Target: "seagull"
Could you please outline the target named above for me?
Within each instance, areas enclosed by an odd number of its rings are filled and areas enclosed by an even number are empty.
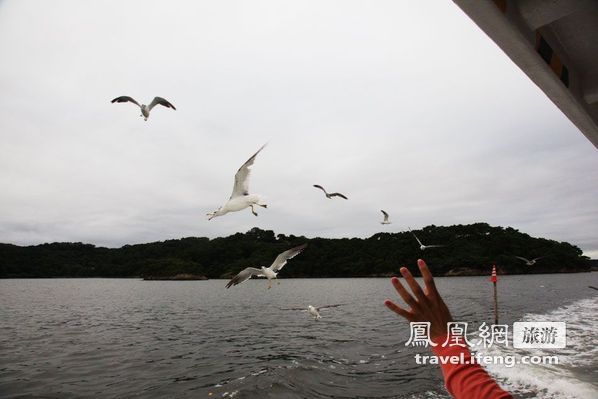
[[[339,197],[344,199],[347,200],[348,198],[344,195],[340,193],[328,193],[322,186],[318,185],[314,185],[312,186],[318,188],[323,191],[328,199],[332,199],[332,197]]]
[[[150,111],[157,105],[161,105],[174,110],[177,110],[172,104],[165,99],[161,97],[155,97],[149,105],[141,104],[141,105],[135,100],[131,97],[127,96],[121,96],[112,100],[111,103],[131,102],[135,104],[140,107],[141,111],[141,118],[142,116],[146,122],[149,117]]]
[[[515,256],[517,258],[525,262],[527,266],[533,266],[536,262],[545,257],[538,257],[531,260],[528,259],[523,257]]]
[[[444,247],[444,245],[424,245],[413,232],[409,227],[409,230],[411,233],[415,238],[420,245],[420,249],[423,251],[428,248],[440,247]]]
[[[380,223],[384,225],[388,224],[392,224],[391,223],[389,219],[389,214],[383,210],[381,210],[382,213],[384,217],[384,220],[381,222]]]
[[[281,310],[290,310],[305,311],[309,313],[310,315],[314,317],[314,320],[317,320],[321,318],[321,316],[319,312],[321,309],[332,308],[333,308],[345,305],[346,304],[337,304],[333,305],[329,305],[318,307],[317,308],[311,305],[308,305],[307,308],[286,308]]]
[[[262,277],[266,277],[269,283],[268,288],[269,290],[272,285],[272,279],[277,279],[277,274],[289,260],[301,253],[307,246],[307,243],[301,245],[280,253],[273,262],[270,267],[267,268],[262,265],[260,269],[251,267],[246,268],[240,272],[229,281],[226,286],[227,289],[233,286],[241,283],[249,279],[253,276]]]
[[[251,208],[251,212],[256,216],[258,216],[254,209],[255,205],[267,208],[267,205],[262,203],[262,198],[258,195],[249,194],[249,178],[251,170],[250,169],[254,162],[256,157],[266,145],[265,144],[241,166],[235,175],[234,185],[232,193],[228,201],[221,207],[214,211],[207,214],[209,220],[215,217],[225,215],[226,213],[239,211],[249,207]]]

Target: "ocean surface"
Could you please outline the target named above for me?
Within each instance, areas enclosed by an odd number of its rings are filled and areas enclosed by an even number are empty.
[[[438,366],[415,364],[414,355],[429,350],[404,346],[409,337],[409,324],[383,307],[384,298],[397,298],[388,279],[283,279],[269,291],[265,280],[252,280],[227,290],[224,280],[178,282],[131,279],[34,279],[0,280],[0,397],[6,398],[311,398],[448,398]],[[588,285],[598,286],[598,273],[579,274],[499,276],[499,305],[502,323],[511,324],[515,321],[567,321],[568,344],[565,349],[533,353],[558,355],[560,365],[491,365],[486,368],[507,389],[520,398],[598,398],[598,291],[589,289]],[[437,285],[456,320],[469,322],[470,332],[476,333],[482,322],[492,323],[492,286],[487,277],[437,278]],[[306,312],[286,310],[282,308],[339,304],[347,305],[322,311],[322,320],[314,321]],[[494,346],[484,351],[490,354],[524,354],[523,350]]]

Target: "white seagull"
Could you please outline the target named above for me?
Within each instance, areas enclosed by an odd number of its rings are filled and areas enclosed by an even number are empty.
[[[543,258],[545,257],[538,257],[531,260],[528,259],[523,257],[518,256],[514,256],[517,258],[525,262],[527,266],[532,266],[539,260]]]
[[[141,105],[135,100],[131,97],[127,96],[121,96],[112,100],[111,103],[131,102],[135,104],[140,107],[141,112],[140,116],[144,118],[145,122],[149,118],[150,112],[156,105],[160,105],[176,110],[176,108],[169,102],[165,99],[161,97],[155,97],[149,105],[141,104]]]
[[[253,276],[262,277],[266,277],[268,280],[268,289],[270,289],[272,285],[272,279],[277,279],[278,272],[282,269],[289,259],[291,259],[302,252],[307,247],[307,243],[301,245],[280,253],[273,262],[270,267],[267,268],[263,266],[260,268],[247,267],[235,276],[227,283],[226,288],[239,284],[249,279]]]
[[[425,249],[430,248],[440,247],[444,247],[444,245],[424,245],[410,228],[408,229],[415,238],[419,244],[420,246],[420,250],[424,251]]]
[[[314,184],[313,187],[319,188],[321,190],[325,193],[325,195],[328,199],[332,199],[334,197],[338,197],[342,198],[346,200],[349,199],[344,195],[342,194],[337,192],[333,193],[328,193],[322,186]]]
[[[250,168],[253,164],[256,157],[266,145],[264,144],[261,148],[242,165],[235,175],[233,191],[229,199],[223,206],[216,210],[207,214],[209,220],[215,217],[225,215],[226,213],[239,211],[249,207],[251,208],[251,212],[256,216],[259,216],[254,209],[255,204],[256,205],[267,209],[267,205],[262,203],[262,198],[258,195],[249,194],[249,186]]]
[[[389,219],[389,214],[383,210],[381,210],[382,213],[384,217],[384,220],[381,222],[380,223],[384,225],[388,224],[392,224],[391,223]]]
[[[333,305],[329,305],[317,307],[317,308],[311,305],[308,305],[307,308],[286,308],[282,310],[292,310],[308,312],[310,315],[314,317],[314,320],[317,320],[321,318],[320,311],[321,309],[332,308],[333,308],[345,305],[346,304],[337,304]]]

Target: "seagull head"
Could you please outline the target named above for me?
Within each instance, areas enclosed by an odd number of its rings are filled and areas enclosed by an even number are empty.
[[[221,216],[226,213],[221,211],[222,208],[218,208],[216,211],[210,212],[206,214],[208,216],[208,220],[210,220],[214,218],[214,217]]]

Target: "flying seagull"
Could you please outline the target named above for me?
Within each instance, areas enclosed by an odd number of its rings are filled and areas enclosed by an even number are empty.
[[[235,175],[233,191],[228,201],[221,207],[214,211],[207,214],[209,220],[215,217],[225,215],[226,213],[240,211],[250,206],[252,212],[255,216],[259,216],[253,207],[256,205],[267,209],[267,205],[262,203],[262,199],[259,195],[249,194],[249,186],[250,168],[253,164],[257,156],[266,145],[265,144],[241,166]]]
[[[320,311],[321,309],[332,308],[333,308],[345,305],[346,304],[337,304],[333,305],[329,305],[317,307],[317,308],[311,305],[308,305],[307,308],[285,308],[281,310],[288,310],[305,311],[309,313],[310,315],[314,317],[314,320],[317,320],[321,318]]]
[[[249,279],[253,276],[262,277],[266,277],[268,280],[268,289],[270,289],[272,285],[272,279],[277,279],[277,274],[289,260],[301,253],[307,246],[307,243],[301,245],[280,253],[273,262],[270,267],[261,266],[259,269],[251,267],[246,268],[240,272],[229,281],[226,286],[227,289],[233,286],[241,283]]]
[[[424,245],[410,228],[408,229],[415,238],[420,245],[420,249],[423,251],[428,248],[443,247],[445,246],[443,245]]]
[[[518,256],[514,256],[517,258],[521,260],[526,263],[527,266],[533,266],[536,262],[545,257],[538,257],[531,260],[528,259],[523,257]]]
[[[328,193],[322,186],[318,185],[314,185],[312,186],[318,188],[323,191],[328,199],[332,199],[332,197],[338,197],[342,198],[346,200],[349,199],[344,195],[342,194],[337,192],[333,193]]]
[[[141,105],[135,100],[131,97],[127,96],[121,96],[112,100],[111,103],[115,103],[130,102],[135,104],[140,107],[141,113],[140,117],[141,115],[146,122],[149,117],[150,112],[156,105],[160,105],[176,110],[176,108],[169,102],[165,99],[161,97],[155,97],[149,105],[141,104]]]
[[[389,219],[389,214],[383,210],[381,210],[382,213],[384,217],[384,220],[381,222],[380,223],[384,225],[388,224],[392,224],[391,223]]]

